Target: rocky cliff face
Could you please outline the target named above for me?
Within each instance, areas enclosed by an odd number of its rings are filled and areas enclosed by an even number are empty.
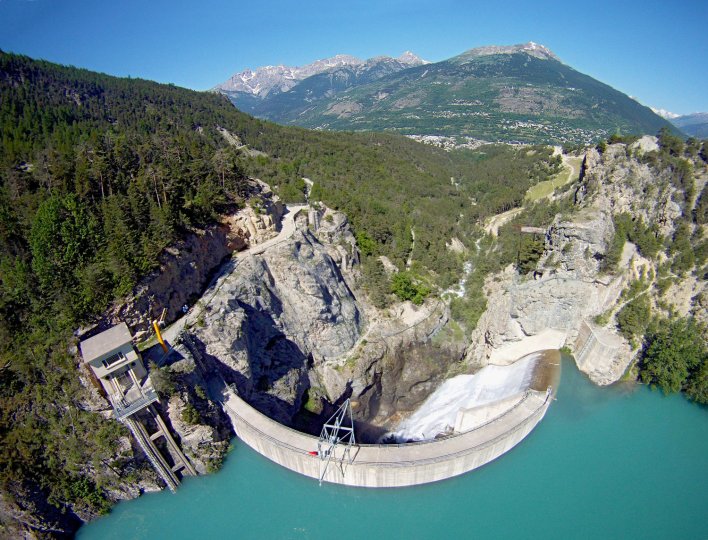
[[[237,258],[207,294],[209,302],[195,318],[190,333],[229,384],[235,383],[240,394],[269,416],[288,423],[300,408],[303,394],[309,385],[308,368],[323,362],[327,357],[339,355],[350,349],[359,337],[364,322],[357,301],[342,277],[342,271],[306,227],[298,230],[289,238],[258,255],[248,255]]]
[[[167,309],[165,321],[170,323],[180,314],[183,305],[190,304],[204,289],[214,270],[232,253],[263,242],[276,235],[279,229],[284,207],[272,193],[268,186],[254,179],[251,183],[251,204],[245,208],[222,218],[221,223],[203,230],[196,230],[189,234],[181,241],[167,248],[160,258],[160,267],[139,283],[128,298],[112,307],[104,322],[106,327],[124,321],[130,326],[138,340],[149,329],[152,321],[161,317],[163,309]]]
[[[352,351],[315,368],[316,380],[320,386],[314,389],[317,396],[336,400],[338,396],[351,397],[354,416],[359,426],[357,437],[366,442],[374,442],[399,420],[414,411],[451,373],[461,371],[466,342],[462,333],[449,319],[449,311],[444,302],[433,300],[419,307],[406,303],[377,314],[366,335]]]
[[[676,201],[676,190],[666,176],[657,174],[647,165],[630,156],[625,144],[610,145],[602,156],[593,148],[586,154],[579,184],[565,196],[574,197],[575,208],[570,219],[558,216],[546,233],[544,250],[533,276],[517,276],[510,266],[502,275],[488,277],[486,284],[488,307],[471,338],[471,344],[467,352],[467,361],[472,365],[481,366],[487,363],[493,352],[549,329],[561,331],[568,346],[583,357],[578,363],[596,384],[609,384],[619,379],[637,352],[618,332],[613,320],[604,328],[594,328],[593,319],[600,314],[616,312],[622,304],[621,292],[642,275],[657,275],[658,264],[641,257],[633,245],[627,242],[618,270],[612,274],[601,273],[601,262],[615,233],[613,217],[623,212],[648,224],[656,224],[660,235],[671,236],[676,220],[682,216],[682,208]],[[579,350],[586,342],[576,340],[582,324],[592,326],[603,343],[602,354],[597,355]],[[656,139],[644,138],[630,149],[642,153],[656,148]],[[691,280],[690,293],[697,297],[705,284],[696,285],[695,280]],[[689,303],[677,312],[684,315],[696,307]]]
[[[342,400],[350,397],[359,428],[357,439],[371,443],[408,414],[414,411],[446,377],[486,365],[494,352],[550,329],[560,332],[578,354],[577,337],[597,315],[617,308],[627,284],[657,267],[627,245],[618,273],[603,275],[600,265],[615,231],[612,217],[624,211],[646,223],[656,223],[663,235],[669,235],[682,211],[670,182],[630,156],[625,145],[611,145],[602,155],[591,149],[585,157],[581,179],[564,195],[574,201],[573,213],[557,217],[545,235],[545,245],[535,273],[519,277],[511,267],[485,281],[489,307],[470,336],[466,336],[450,319],[447,305],[434,299],[417,308],[406,302],[383,312],[369,306],[357,290],[359,254],[345,215],[323,207],[302,210],[293,218],[293,231],[273,238],[281,228],[281,209],[265,189],[254,207],[229,217],[213,230],[199,232],[166,256],[160,270],[137,289],[131,299],[112,313],[143,329],[166,306],[169,320],[190,296],[198,295],[219,261],[232,255],[217,278],[186,317],[186,329],[162,367],[153,370],[167,381],[161,407],[172,433],[200,474],[218,468],[233,432],[229,420],[214,399],[223,383],[234,385],[242,397],[275,420],[303,429],[320,426]],[[599,333],[607,358],[585,357],[579,365],[596,383],[607,384],[620,378],[635,352],[610,323]],[[118,482],[110,495],[113,500],[132,497],[160,485],[126,435],[116,460],[123,464],[120,472],[134,473],[141,482],[130,486]],[[681,310],[705,313],[698,294],[706,284],[696,279],[675,284],[687,300]],[[633,150],[650,152],[653,141],[642,141]],[[0,513],[34,511],[0,505]],[[102,410],[100,397],[86,407]]]
[[[240,395],[265,414],[283,423],[305,429],[320,425],[322,421],[343,398],[352,397],[358,421],[374,424],[364,437],[374,441],[387,422],[414,410],[463,357],[464,341],[462,334],[445,333],[450,318],[446,305],[435,301],[418,308],[406,303],[382,314],[353,293],[357,285],[359,257],[355,240],[344,215],[323,207],[301,211],[295,218],[295,232],[264,249],[240,254],[224,267],[222,275],[206,293],[188,317],[185,338],[195,346],[194,353],[225,383],[235,385]]]
[[[351,230],[348,219],[345,214],[323,207],[323,208],[310,210],[308,216],[308,223],[314,223],[314,234],[324,247],[327,253],[342,271],[342,275],[350,288],[354,289],[360,276],[359,267],[360,260],[359,253],[355,237]]]
[[[228,449],[229,443],[234,434],[229,418],[212,396],[214,384],[211,380],[211,375],[199,366],[192,353],[183,341],[175,345],[166,363],[167,377],[169,377],[169,397],[163,401],[162,408],[168,423],[180,445],[183,452],[199,474],[206,474],[218,469]]]

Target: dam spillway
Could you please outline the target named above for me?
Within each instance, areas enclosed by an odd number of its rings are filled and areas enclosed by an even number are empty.
[[[329,466],[323,469],[325,462],[316,454],[319,438],[290,428],[275,421],[253,408],[230,389],[223,406],[231,418],[238,437],[257,452],[282,466],[309,477],[333,483],[363,487],[400,487],[422,484],[450,478],[475,469],[501,456],[522,441],[544,416],[554,396],[560,376],[560,353],[556,349],[534,353],[534,366],[523,385],[519,385],[518,392],[498,400],[460,411],[478,413],[473,417],[478,420],[471,429],[463,429],[470,423],[460,422],[463,431],[430,440],[392,444],[355,444],[347,457],[344,448],[335,447]],[[519,360],[532,363],[529,355]]]
[[[504,411],[521,399],[524,392],[530,387],[532,378],[541,353],[528,355],[510,365],[503,366],[489,365],[474,374],[456,376],[446,380],[412,415],[400,423],[394,431],[384,436],[397,442],[407,442],[431,440],[442,434],[453,430],[459,432],[467,431],[476,425],[468,419],[476,412],[482,412],[475,415],[477,418],[490,419],[494,417],[494,411]],[[468,426],[467,429],[458,429],[460,425]]]

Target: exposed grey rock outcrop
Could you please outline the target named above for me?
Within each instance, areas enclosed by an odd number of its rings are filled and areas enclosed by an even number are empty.
[[[205,474],[219,468],[230,441],[234,434],[230,421],[218,403],[213,400],[209,388],[219,387],[209,380],[210,376],[199,368],[190,350],[182,343],[178,343],[170,354],[168,367],[170,382],[174,385],[172,394],[161,407],[165,412],[171,428],[179,441],[182,450],[198,473]]]
[[[404,415],[413,412],[454,369],[462,369],[460,362],[464,354],[465,342],[461,332],[456,335],[449,326],[449,312],[445,303],[433,300],[420,307],[405,303],[377,322],[357,347],[348,354],[316,368],[317,380],[323,387],[321,391],[331,399],[343,395],[351,398],[355,417],[360,423],[359,436],[366,440],[375,440]]]
[[[355,297],[349,285],[356,286],[359,259],[354,237],[343,214],[324,208],[300,212],[294,219],[296,230],[289,236],[264,249],[237,256],[223,269],[223,274],[205,294],[188,318],[188,335],[211,370],[216,370],[226,383],[235,385],[241,397],[272,418],[289,425],[294,425],[306,397],[310,412],[327,416],[334,404],[346,397],[354,399],[357,419],[381,425],[398,414],[410,412],[430,394],[464,355],[463,335],[435,338],[448,323],[449,313],[444,303],[433,302],[419,308],[406,304],[385,317]],[[377,317],[364,339],[360,339],[365,323],[365,309]],[[374,440],[378,434],[375,428],[370,437]]]
[[[493,351],[548,329],[562,331],[566,337],[566,344],[576,351],[579,368],[598,384],[609,384],[619,379],[637,352],[618,332],[614,324],[596,331],[591,339],[603,346],[586,346],[588,339],[577,341],[579,329],[592,327],[591,321],[595,316],[614,310],[620,303],[620,295],[630,282],[638,277],[641,267],[657,272],[653,264],[637,255],[636,250],[627,250],[617,272],[613,274],[602,274],[601,264],[615,232],[613,217],[621,213],[628,213],[633,219],[656,225],[660,234],[668,236],[673,232],[675,222],[682,214],[682,208],[674,199],[675,190],[666,174],[658,174],[646,165],[628,156],[626,145],[617,144],[609,146],[602,155],[593,148],[587,152],[574,198],[576,210],[570,219],[558,216],[546,233],[544,251],[533,276],[517,276],[511,267],[499,276],[487,279],[485,288],[489,306],[472,335],[466,359],[473,366],[485,366]],[[645,138],[635,149],[650,151],[654,146]],[[692,295],[698,289],[689,286]]]
[[[361,314],[355,298],[341,276],[341,270],[308,229],[295,231],[292,237],[258,255],[238,258],[207,294],[209,302],[190,331],[206,353],[216,363],[227,382],[236,384],[240,394],[273,418],[289,423],[300,407],[303,394],[309,385],[308,367],[321,363],[325,358],[339,355],[350,349],[359,337],[363,323]]]
[[[355,237],[351,230],[348,219],[344,213],[325,208],[324,211],[313,210],[313,217],[316,223],[315,232],[316,237],[322,242],[328,253],[341,269],[346,277],[359,266],[359,254]]]

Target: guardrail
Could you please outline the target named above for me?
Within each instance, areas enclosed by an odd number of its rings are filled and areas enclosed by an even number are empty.
[[[118,420],[122,420],[130,416],[136,412],[146,407],[152,403],[158,401],[158,396],[154,389],[148,389],[144,392],[142,397],[134,401],[122,403],[120,401],[116,402],[115,398],[111,395],[111,401],[114,408],[114,414]]]

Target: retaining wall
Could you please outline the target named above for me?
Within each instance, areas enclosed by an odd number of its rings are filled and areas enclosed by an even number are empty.
[[[623,343],[622,339],[603,328],[597,327],[584,320],[580,326],[578,336],[574,345],[576,363],[579,369],[588,374],[594,382],[601,384],[608,384],[618,379],[624,371],[631,358],[631,354],[622,348]]]

